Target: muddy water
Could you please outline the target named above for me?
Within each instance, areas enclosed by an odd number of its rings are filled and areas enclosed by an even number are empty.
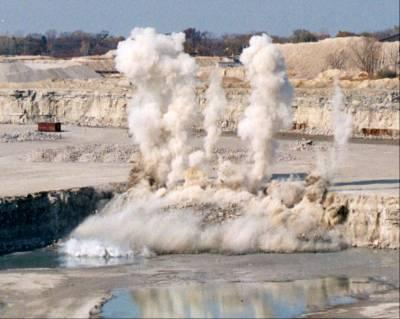
[[[87,317],[91,310],[99,311],[100,300],[109,296],[110,291],[115,297],[103,306],[103,318],[150,314],[154,317],[169,316],[231,316],[249,317],[255,315],[280,317],[299,316],[303,313],[315,313],[319,316],[318,310],[347,303],[346,308],[385,304],[391,303],[398,308],[399,266],[399,250],[348,249],[341,252],[284,254],[258,254],[240,255],[198,254],[165,255],[146,259],[141,263],[134,262],[108,267],[94,267],[87,263],[81,267],[76,264],[62,262],[63,257],[50,250],[4,256],[0,258],[0,310],[0,317],[12,318],[43,317],[80,318]],[[336,317],[340,308],[327,317]],[[346,317],[360,317],[358,309],[356,314]],[[349,301],[357,303],[348,305]]]
[[[131,257],[109,258],[94,258],[76,257],[67,255],[59,252],[58,250],[50,248],[45,248],[26,252],[21,252],[0,256],[0,270],[32,268],[78,268],[99,267],[112,266],[126,264],[139,264],[143,262],[143,258],[139,256]]]
[[[189,285],[177,287],[157,288],[149,288],[130,290],[115,290],[113,296],[102,308],[102,318],[291,318],[300,316],[304,314],[323,310],[330,307],[355,303],[361,298],[365,298],[368,294],[385,289],[385,285],[369,279],[353,279],[345,277],[330,277],[321,279],[301,280],[285,282],[250,283],[233,283],[194,285]]]

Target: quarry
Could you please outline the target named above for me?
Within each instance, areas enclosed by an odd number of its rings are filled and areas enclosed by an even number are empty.
[[[361,40],[353,37],[328,39],[313,43],[273,44],[267,35],[254,36],[236,64],[227,58],[190,56],[182,52],[182,34],[162,35],[149,28],[137,28],[117,49],[104,55],[65,59],[31,56],[0,58],[0,317],[107,317],[107,302],[127,297],[124,289],[147,288],[136,295],[143,313],[151,317],[159,316],[151,298],[155,294],[167,304],[189,293],[199,302],[191,310],[193,315],[206,316],[199,304],[209,304],[208,294],[240,304],[240,294],[230,292],[245,289],[258,298],[266,290],[295,296],[299,288],[308,300],[329,291],[326,298],[289,316],[329,317],[333,316],[398,317],[400,226],[400,169],[399,165],[400,111],[399,78],[371,78],[349,62],[340,70],[327,66],[327,53],[359,45]],[[24,258],[37,249],[45,249],[65,258],[68,266],[46,267],[1,267],[2,261],[17,264],[12,258]],[[382,63],[391,68],[393,52],[398,51],[399,42],[384,43]],[[62,122],[62,131],[58,133],[37,132],[37,122]],[[278,316],[265,311],[255,303],[252,309],[260,316]],[[170,309],[169,317],[188,315],[177,306]],[[353,298],[349,303],[331,301],[344,295]],[[215,288],[222,283],[245,285],[240,287]],[[291,282],[280,287],[269,282]],[[254,313],[242,312],[251,317]],[[199,282],[205,290],[198,289]]]

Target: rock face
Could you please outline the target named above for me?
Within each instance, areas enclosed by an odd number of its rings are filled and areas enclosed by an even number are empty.
[[[332,227],[338,227],[346,240],[351,245],[355,247],[366,247],[400,249],[400,239],[399,235],[400,229],[400,206],[398,197],[394,197],[379,195],[370,195],[335,193],[329,193],[324,203],[325,215],[324,214],[325,221]]]
[[[344,91],[346,98],[346,111],[352,114],[353,122],[353,135],[365,135],[365,129],[370,129],[387,130],[386,135],[399,137],[399,112],[400,92],[393,90],[371,89],[353,89]],[[296,92],[296,100],[294,106],[294,123],[303,124],[305,130],[313,130],[317,133],[324,134],[331,134],[331,124],[330,115],[332,110],[331,101],[332,94],[331,90],[325,89],[298,89]]]
[[[344,91],[346,98],[346,111],[352,114],[353,120],[353,135],[375,135],[373,134],[365,134],[367,128],[367,133],[377,129],[378,135],[380,130],[388,136],[395,137],[399,137],[400,101],[400,94],[398,90],[375,89],[348,89]],[[294,121],[293,128],[310,133],[323,134],[332,134],[331,121],[332,104],[331,106],[332,92],[332,88],[323,88],[313,89],[297,88],[295,91],[295,97],[292,108]],[[242,88],[225,88],[229,104],[224,120],[222,124],[225,129],[232,130],[236,130],[237,124],[247,104],[248,93],[248,89]],[[205,106],[206,101],[201,94],[199,97],[200,106]]]
[[[51,117],[65,123],[87,126],[122,127],[127,127],[127,115],[126,110],[127,104],[132,95],[129,89],[113,89],[109,88],[98,90],[85,88],[81,89],[47,89],[43,88],[31,89],[9,89],[0,89],[0,123],[31,123]],[[380,135],[390,137],[399,137],[400,95],[398,90],[364,88],[366,89],[348,89],[344,90],[346,98],[346,108],[353,116],[353,135]],[[295,99],[293,103],[293,127],[308,133],[331,134],[331,106],[332,88],[296,88],[295,93]],[[235,131],[239,120],[247,104],[249,89],[244,85],[228,86],[225,90],[229,105],[221,124],[224,130]],[[205,85],[197,89],[199,109],[194,125],[197,129],[202,127],[201,116],[201,110],[207,103],[205,96]]]
[[[0,255],[17,251],[24,251],[44,247],[65,236],[71,231],[89,215],[94,213],[106,202],[111,199],[113,195],[113,191],[110,187],[104,189],[88,187],[59,191],[43,192],[32,194],[26,196],[10,197],[0,198]]]
[[[61,90],[28,90],[0,90],[0,123],[30,123],[39,121],[48,118],[55,118],[65,123],[75,124],[87,126],[101,126],[126,127],[127,123],[126,108],[126,104],[130,97],[125,94],[93,91]]]
[[[24,251],[44,247],[66,236],[88,216],[95,213],[109,201],[115,192],[120,192],[125,184],[106,188],[95,188],[91,187],[58,191],[36,193],[25,196],[0,198],[0,255],[17,251]],[[356,247],[366,247],[400,249],[400,243],[399,231],[400,219],[399,198],[381,195],[370,195],[330,192],[325,195],[318,191],[325,197],[313,200],[321,203],[321,223],[327,226],[327,231],[331,228],[339,231],[348,245]],[[230,218],[238,218],[235,214],[218,214],[217,219],[222,222]],[[210,215],[215,214],[208,206],[204,207]],[[209,218],[205,218],[205,222],[212,222]],[[234,211],[235,206],[228,209]],[[312,196],[311,192],[307,196]]]

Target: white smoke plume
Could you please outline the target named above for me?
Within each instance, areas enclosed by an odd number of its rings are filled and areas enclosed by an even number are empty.
[[[292,88],[288,80],[283,56],[277,47],[272,42],[271,38],[264,34],[260,36],[253,36],[250,40],[250,46],[242,51],[240,59],[245,68],[247,77],[250,82],[252,91],[249,100],[249,106],[245,109],[244,117],[238,125],[238,135],[244,140],[250,142],[251,155],[254,162],[254,166],[248,177],[251,189],[257,188],[263,177],[267,175],[270,162],[273,155],[273,150],[272,139],[275,132],[291,125],[291,114]]]
[[[339,167],[344,162],[347,150],[347,145],[352,133],[352,117],[350,113],[346,112],[345,105],[345,98],[338,81],[336,78],[334,86],[334,93],[332,99],[332,104],[331,123],[334,139],[332,148],[327,158],[323,159],[320,154],[318,165],[319,174],[329,181],[331,181],[337,173]]]
[[[218,67],[210,74],[210,81],[209,86],[206,92],[207,104],[206,108],[204,110],[204,127],[207,134],[205,138],[204,145],[205,153],[207,158],[210,159],[212,158],[213,147],[214,147],[221,133],[221,129],[218,125],[218,121],[222,118],[227,105],[227,102],[224,91],[221,84],[222,80]]]
[[[344,96],[339,84],[338,80],[336,80],[335,85],[334,94],[332,100],[332,105],[333,109],[332,114],[332,127],[334,134],[334,140],[335,146],[340,147],[345,147],[348,141],[351,136],[352,130],[352,118],[351,114],[347,113],[345,109],[345,101]]]
[[[139,145],[146,173],[152,176],[160,184],[172,184],[183,177],[184,171],[187,165],[187,130],[195,105],[195,75],[196,67],[195,60],[183,51],[183,45],[185,38],[184,33],[174,33],[170,35],[158,34],[153,28],[135,28],[128,39],[119,43],[115,59],[117,70],[126,75],[136,87],[136,91],[128,107],[129,128],[135,142]]]

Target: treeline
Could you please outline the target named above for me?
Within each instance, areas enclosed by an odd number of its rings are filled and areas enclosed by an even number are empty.
[[[258,32],[242,34],[227,34],[220,37],[214,37],[210,32],[202,32],[193,28],[183,30],[186,36],[185,51],[193,55],[210,56],[235,56],[240,54],[244,47],[248,46],[249,40],[253,35],[260,34],[264,32]],[[310,42],[314,42],[331,37],[330,35],[325,33],[313,33],[307,30],[299,29],[294,31],[290,37],[271,36],[275,43],[289,43]]]
[[[52,29],[44,34],[29,34],[25,36],[16,36],[0,35],[0,55],[46,55],[56,57],[73,57],[91,55],[101,55],[117,47],[118,42],[124,40],[124,37],[110,35],[106,30],[99,33],[89,33],[81,31],[58,33]],[[184,45],[186,52],[193,55],[214,56],[235,56],[240,54],[243,48],[247,46],[252,35],[263,33],[229,34],[221,36],[215,36],[208,32],[203,32],[194,28],[189,28],[183,31],[186,36],[186,41]],[[274,42],[279,43],[287,43],[314,42],[331,37],[329,34],[312,32],[304,29],[295,30],[289,37],[272,36]],[[399,25],[382,31],[358,34],[346,31],[339,31],[334,37],[361,36],[371,37],[377,39],[381,39],[396,34],[400,32]]]
[[[55,31],[48,31],[44,34],[31,34],[21,37],[0,35],[0,55],[44,55],[56,57],[73,57],[91,55],[99,55],[104,54],[110,50],[115,49],[118,42],[124,39],[123,37],[115,37],[110,35],[106,30],[96,34],[88,33],[81,31],[58,33]]]
[[[183,30],[186,36],[185,51],[193,55],[212,56],[234,56],[239,55],[244,47],[248,46],[249,39],[254,35],[263,33],[262,32],[242,34],[229,34],[219,37],[215,37],[211,34],[207,32],[202,32],[193,28]],[[271,36],[275,43],[289,43],[312,42],[316,42],[327,38],[331,38],[330,34],[326,33],[319,33],[313,32],[303,29],[296,29],[289,37]],[[340,31],[334,36],[337,37],[362,36],[378,40],[400,33],[400,26],[393,26],[395,27],[375,32],[365,32],[358,34],[347,31]]]

